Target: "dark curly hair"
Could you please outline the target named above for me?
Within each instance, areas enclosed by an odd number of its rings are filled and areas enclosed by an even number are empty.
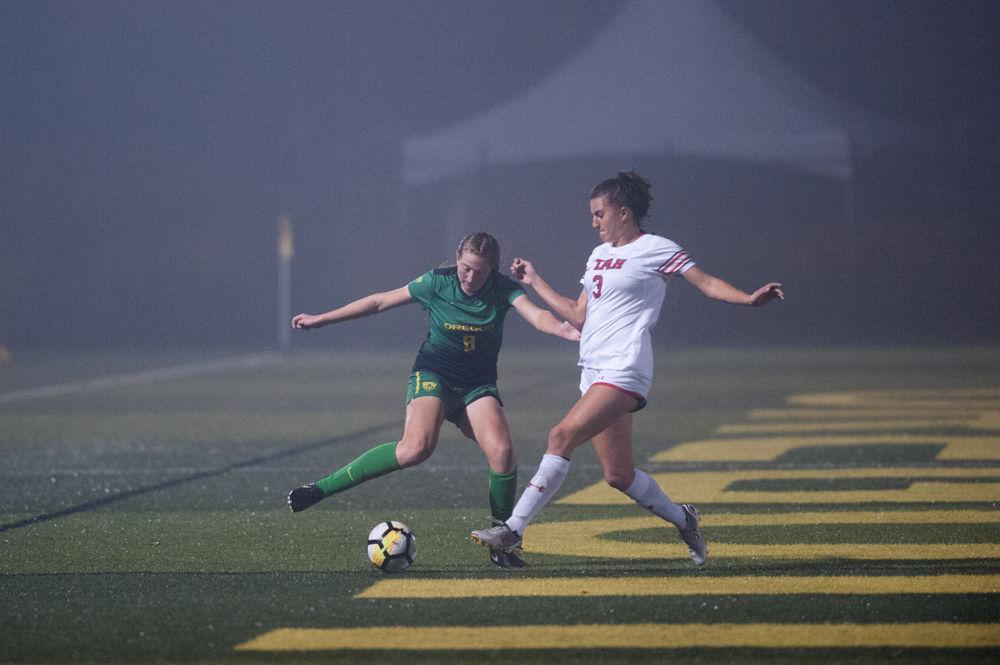
[[[616,177],[604,180],[593,189],[590,196],[591,199],[603,197],[612,205],[628,207],[633,213],[637,224],[646,217],[652,197],[650,193],[650,183],[633,171],[618,172]]]

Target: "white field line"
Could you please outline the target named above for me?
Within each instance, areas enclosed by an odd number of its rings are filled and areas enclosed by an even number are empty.
[[[260,353],[234,357],[124,374],[99,377],[92,379],[27,389],[16,390],[0,393],[0,405],[81,393],[91,393],[114,388],[144,384],[173,379],[185,378],[234,369],[249,369],[273,364],[280,356],[275,353]]]
[[[131,474],[140,475],[144,474],[181,475],[204,472],[210,467],[114,467],[84,468],[78,467],[56,468],[31,468],[23,467],[15,470],[0,469],[0,478],[13,478],[61,476],[80,476],[95,477],[107,475],[120,476]],[[289,465],[230,469],[227,473],[249,475],[263,473],[310,473],[316,470],[315,465]],[[481,463],[460,464],[430,465],[424,463],[419,466],[426,472],[457,472],[481,469]],[[587,469],[594,471],[601,469],[598,463],[582,463],[578,464],[574,462],[573,469]]]

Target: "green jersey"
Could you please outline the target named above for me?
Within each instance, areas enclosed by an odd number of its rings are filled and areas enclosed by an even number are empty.
[[[502,342],[502,330],[505,316],[514,300],[525,293],[522,287],[509,277],[494,272],[476,294],[469,296],[462,292],[455,267],[431,270],[408,284],[409,293],[429,314],[429,332],[418,353],[413,371],[432,371],[454,386],[476,386],[496,382],[498,357]]]

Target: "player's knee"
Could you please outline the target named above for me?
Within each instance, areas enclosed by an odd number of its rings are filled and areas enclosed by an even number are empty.
[[[405,437],[398,442],[396,451],[397,461],[402,467],[407,467],[414,466],[421,463],[430,457],[434,450],[436,445],[436,440],[428,437],[419,437],[407,438]]]
[[[548,448],[547,452],[565,456],[565,453],[571,452],[572,432],[560,423],[551,429],[548,436]]]
[[[635,477],[628,477],[630,475],[620,470],[604,470],[604,479],[606,483],[615,489],[623,492],[628,489]]]
[[[499,473],[511,473],[516,467],[516,455],[512,444],[509,440],[500,443],[492,449],[490,456],[490,461],[491,469]]]
[[[502,473],[509,473],[516,465],[516,461],[514,447],[510,437],[499,433],[491,433],[487,436],[483,436],[481,440],[477,440],[486,457],[491,469],[495,472]]]

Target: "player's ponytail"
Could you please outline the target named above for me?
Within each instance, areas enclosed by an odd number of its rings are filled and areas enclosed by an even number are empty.
[[[646,216],[653,197],[650,193],[650,183],[641,176],[632,171],[624,171],[618,173],[616,177],[604,180],[593,189],[590,196],[591,199],[604,197],[612,205],[628,207],[632,211],[638,225]]]

